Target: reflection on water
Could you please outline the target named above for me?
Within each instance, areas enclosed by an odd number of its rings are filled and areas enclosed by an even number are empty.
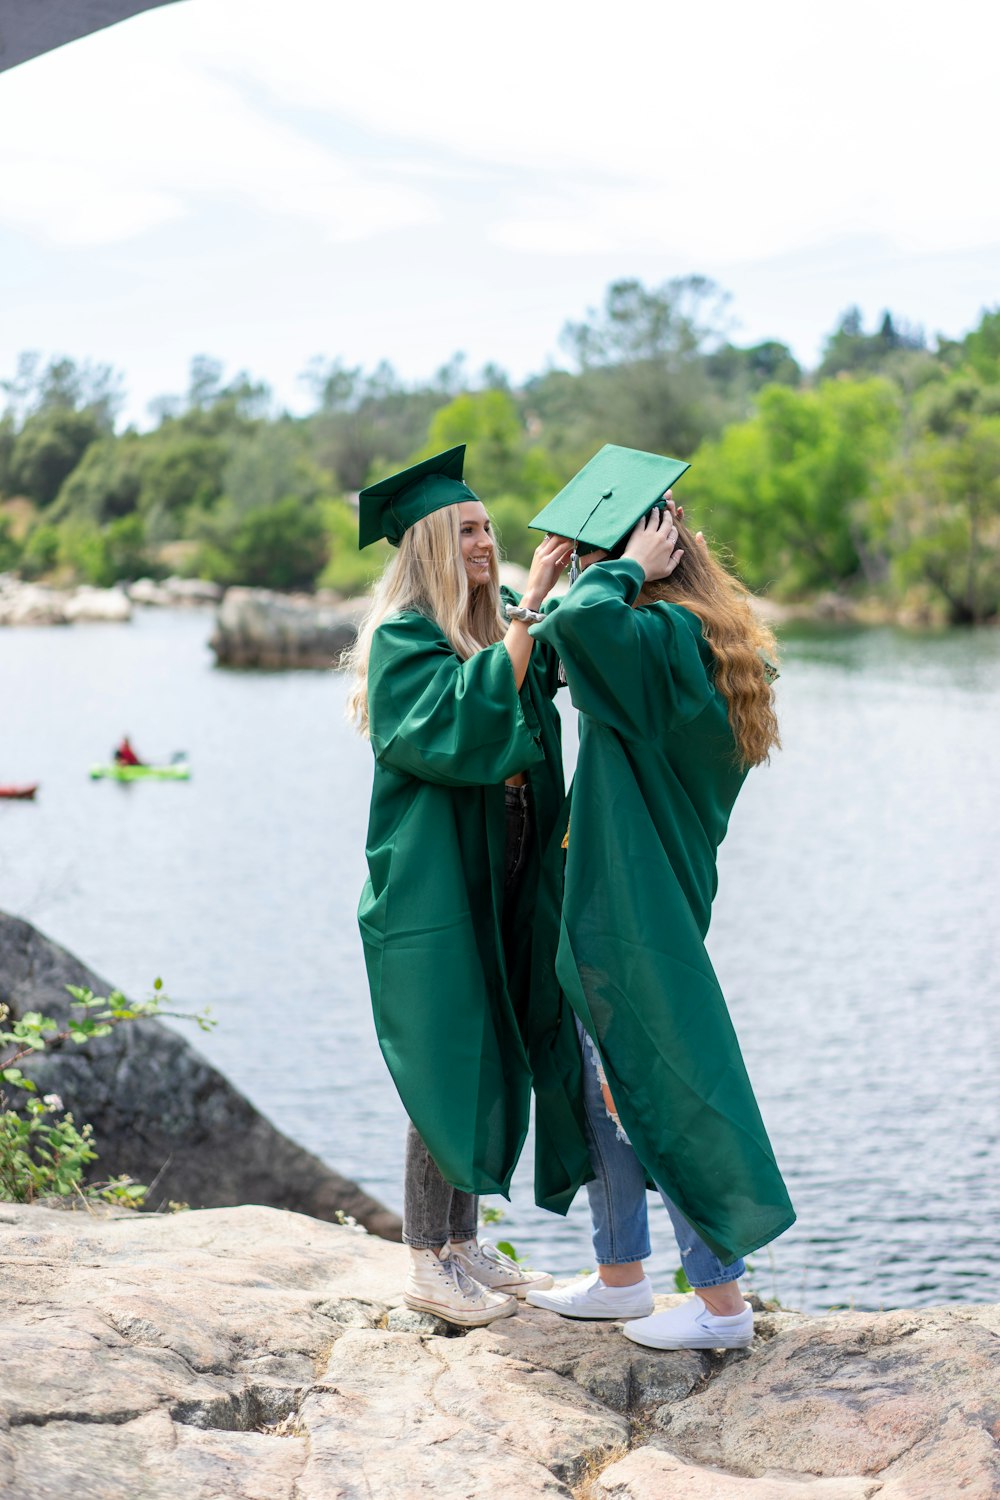
[[[991,632],[932,634],[799,628],[786,634],[780,696],[785,750],[747,782],[720,858],[720,890],[709,942],[800,1222],[753,1264],[761,1292],[809,1309],[844,1303],[872,1307],[1000,1297],[991,1254],[1000,1185],[998,938],[1000,817],[995,750],[1000,719],[1000,635]],[[0,781],[42,781],[38,804],[0,804],[0,907],[29,918],[116,983],[141,994],[159,972],[178,1003],[213,1006],[221,1025],[196,1043],[285,1130],[398,1207],[403,1118],[374,1039],[354,912],[361,884],[371,753],[342,720],[344,685],[334,674],[230,674],[213,669],[207,616],[152,612],[125,626],[0,632]],[[590,1263],[587,1208],[582,1198],[564,1222],[532,1208],[528,1149],[503,1230],[535,1263],[568,1274]],[[85,773],[126,730],[147,757],[187,749],[195,771],[190,784],[90,784]],[[662,1212],[651,1198],[655,1250],[651,1273],[664,1290],[679,1260]]]

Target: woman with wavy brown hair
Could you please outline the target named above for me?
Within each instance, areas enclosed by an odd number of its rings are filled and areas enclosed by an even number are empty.
[[[588,1185],[598,1272],[552,1290],[531,1290],[529,1302],[573,1318],[627,1319],[626,1336],[652,1348],[745,1347],[752,1341],[753,1315],[738,1286],[746,1254],[777,1237],[794,1219],[704,942],[717,882],[716,855],[745,775],[779,744],[772,689],[774,640],[752,609],[747,591],[683,525],[669,498],[653,511],[644,487],[616,481],[650,456],[612,448],[597,457],[597,484],[573,482],[535,523],[587,546],[590,515],[612,500],[609,536],[641,517],[623,544],[583,557],[584,572],[557,610],[531,630],[558,653],[581,721],[580,749],[567,838],[561,933],[554,966],[574,1012],[585,1057],[585,1100],[593,1179]],[[650,1252],[646,1211],[646,1181],[657,1187],[670,1215],[694,1298],[653,1316],[653,1292],[641,1265]]]

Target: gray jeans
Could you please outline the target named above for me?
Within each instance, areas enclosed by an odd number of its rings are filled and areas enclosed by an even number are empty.
[[[478,1226],[478,1197],[454,1188],[445,1181],[412,1121],[407,1128],[404,1177],[403,1242],[414,1248],[440,1249],[449,1239],[459,1241],[475,1238]],[[509,910],[524,873],[533,838],[533,821],[528,787],[506,786],[504,913]],[[508,928],[503,922],[504,951],[508,949]]]

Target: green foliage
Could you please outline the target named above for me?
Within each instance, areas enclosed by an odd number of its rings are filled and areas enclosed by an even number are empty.
[[[687,1294],[694,1291],[687,1277],[683,1267],[679,1267],[674,1273],[673,1280],[676,1291],[681,1294]]]
[[[536,511],[563,482],[561,473],[543,448],[533,441],[510,393],[498,388],[459,395],[437,412],[431,422],[426,443],[413,458],[421,458],[463,442],[470,445],[464,472],[471,486],[491,511],[498,496],[509,496],[523,500]]]
[[[362,553],[358,548],[358,523],[356,511],[342,500],[329,499],[321,503],[319,509],[325,531],[329,557],[317,583],[320,587],[338,592],[347,598],[364,594],[382,571],[393,550],[386,541],[369,546]]]
[[[54,1118],[62,1103],[54,1094],[41,1099],[28,1097],[21,1115],[10,1110],[0,1115],[0,1200],[27,1203],[46,1196],[68,1196],[78,1191],[87,1165],[98,1157],[92,1146],[92,1130],[88,1124],[78,1131],[70,1112]]]
[[[313,587],[327,560],[328,542],[321,515],[315,508],[307,508],[293,495],[275,503],[251,510],[242,518],[232,538],[229,549],[238,577],[247,584],[275,589],[301,589]]]
[[[32,579],[38,578],[52,571],[57,564],[59,551],[59,533],[56,527],[43,523],[31,529],[25,541],[20,558],[20,572],[25,578]]]
[[[309,457],[305,436],[300,428],[286,419],[276,424],[261,427],[232,440],[222,480],[223,493],[237,513],[245,515],[262,511],[292,496],[302,502],[311,503],[324,488],[324,475]]]
[[[528,501],[509,495],[502,495],[491,499],[488,507],[493,524],[495,534],[504,558],[528,567],[535,549],[542,539],[542,532],[532,532],[529,528],[529,522],[541,507],[542,501]]]
[[[85,520],[98,526],[109,520],[127,515],[136,509],[141,491],[142,440],[127,434],[122,438],[106,437],[92,443],[72,472],[61,485],[58,495],[45,518],[54,523],[67,517]]]
[[[7,516],[0,515],[0,573],[10,571],[17,567],[21,557],[21,549],[13,535],[10,521]]]
[[[870,526],[892,560],[894,574],[903,588],[915,587],[926,596],[943,600],[951,624],[980,623],[1000,613],[1000,417],[972,415],[956,430],[926,433],[910,451],[886,467],[881,486],[869,508]]]
[[[317,404],[305,419],[274,414],[270,390],[243,372],[228,380],[221,363],[203,354],[193,360],[187,393],[155,402],[156,430],[113,434],[118,379],[109,368],[22,355],[13,378],[0,383],[8,404],[0,419],[0,497],[23,497],[0,528],[0,566],[32,579],[54,573],[100,584],[157,570],[157,559],[186,548],[185,570],[222,582],[362,592],[382,569],[389,548],[356,549],[356,513],[338,496],[445,446],[468,443],[466,473],[492,514],[506,556],[527,566],[537,542],[526,523],[600,446],[608,441],[695,459],[680,489],[690,517],[729,547],[748,582],[789,595],[862,585],[890,603],[931,603],[954,620],[990,618],[995,611],[991,421],[1000,416],[1000,308],[989,309],[966,338],[927,345],[922,333],[886,312],[869,332],[857,307],[845,312],[828,338],[817,382],[804,377],[786,345],[771,339],[743,348],[730,340],[725,294],[707,278],[692,276],[649,286],[634,278],[611,283],[600,305],[562,332],[574,369],[550,369],[516,389],[495,365],[470,382],[463,355],[456,355],[422,385],[406,386],[387,362],[370,371],[316,358],[305,376]]]
[[[609,285],[602,310],[589,310],[586,321],[565,324],[561,340],[582,367],[653,361],[681,363],[698,354],[721,334],[728,295],[709,279],[700,275],[671,279],[655,289],[646,289],[638,279],[623,279]]]
[[[7,1099],[0,1093],[0,1200],[28,1203],[47,1196],[77,1196],[113,1202],[121,1206],[140,1206],[148,1190],[124,1176],[83,1186],[88,1166],[98,1158],[90,1124],[78,1128],[71,1113],[56,1114],[64,1108],[57,1095],[38,1096],[37,1084],[18,1064],[56,1044],[68,1041],[81,1044],[110,1033],[115,1026],[139,1019],[184,1014],[163,1009],[162,980],[155,979],[151,1000],[130,1004],[121,992],[113,989],[108,996],[97,996],[88,988],[66,986],[74,1004],[65,1027],[39,1012],[26,1012],[0,1032],[0,1084],[21,1090],[25,1096],[20,1109],[7,1108]],[[194,1019],[203,1031],[215,1025],[206,1011],[182,1018]],[[0,1002],[0,1028],[9,1020],[9,1008]]]
[[[368,376],[358,368],[346,368],[340,361],[326,362],[316,359],[303,377],[317,398],[318,410],[307,424],[316,462],[331,475],[335,489],[351,492],[362,488],[376,469],[386,473],[404,465],[407,458],[424,442],[433,413],[449,399],[448,381],[408,391],[388,363],[383,362]]]
[[[14,443],[9,464],[8,482],[12,493],[24,495],[40,506],[46,506],[55,500],[63,483],[73,471],[90,445],[101,435],[101,427],[91,412],[54,407],[33,414],[26,419]]]
[[[141,517],[137,513],[121,517],[109,524],[104,533],[105,550],[109,572],[114,580],[131,580],[148,575],[155,570],[152,560],[147,550],[145,528]]]
[[[864,333],[861,310],[855,306],[848,309],[826,344],[822,361],[817,373],[820,380],[843,373],[861,376],[890,372],[900,354],[926,348],[922,330],[909,328],[905,323],[896,323],[888,310],[884,313],[878,330],[871,334]]]
[[[79,580],[98,587],[108,587],[115,581],[115,574],[106,536],[98,526],[84,519],[69,518],[58,527],[58,564]]]
[[[192,505],[212,505],[222,491],[222,478],[229,450],[224,439],[188,432],[178,423],[144,441],[140,490],[137,503],[144,512],[170,517],[175,523]]]
[[[586,446],[585,459],[612,434],[619,444],[684,456],[692,452],[704,438],[720,431],[733,397],[722,387],[724,365],[713,376],[712,361],[723,342],[727,295],[706,277],[690,276],[669,281],[651,290],[635,279],[614,282],[608,289],[602,310],[590,310],[585,322],[566,324],[561,340],[581,369],[575,383],[578,441]],[[529,390],[533,403],[546,394],[535,385]],[[542,411],[542,437],[548,438],[547,422]]]
[[[968,334],[963,342],[962,349],[965,362],[983,382],[1000,384],[1000,308],[984,313],[977,328]]]
[[[692,521],[711,529],[730,546],[741,574],[753,588],[777,581],[783,592],[830,588],[851,581],[869,560],[859,519],[879,465],[890,452],[899,421],[899,397],[891,383],[877,378],[866,381],[829,381],[812,391],[795,391],[783,386],[766,386],[759,398],[754,418],[728,428],[719,441],[707,444],[696,455],[692,471],[683,481],[683,499]]]

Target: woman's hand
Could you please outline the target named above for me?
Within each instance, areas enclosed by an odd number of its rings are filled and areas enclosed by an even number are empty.
[[[559,536],[546,536],[536,549],[532,560],[527,583],[521,602],[528,608],[538,610],[560,577],[569,560],[572,544]]]
[[[666,578],[673,572],[684,554],[684,549],[677,546],[678,532],[672,508],[661,510],[655,509],[637,524],[624,551],[624,557],[636,561],[643,569],[647,582]]]

